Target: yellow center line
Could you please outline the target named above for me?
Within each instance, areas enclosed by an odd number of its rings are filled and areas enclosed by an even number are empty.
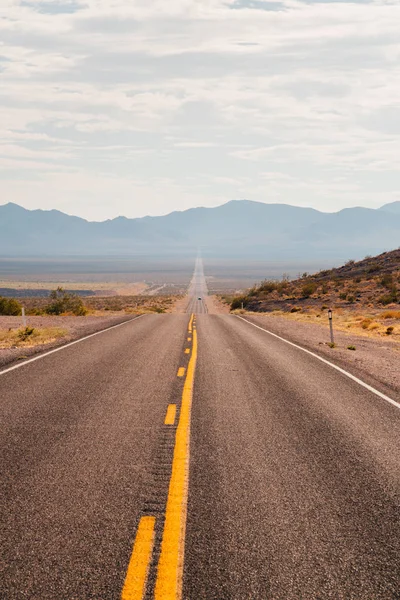
[[[188,348],[186,348],[184,352],[186,353],[184,354],[189,354],[190,353],[190,349]]]
[[[189,336],[187,339],[188,342],[191,342],[192,340],[191,336],[190,338]]]
[[[181,367],[178,369],[177,376],[179,377],[183,377],[185,375],[185,371],[186,371],[185,367]]]
[[[189,363],[183,392],[179,423],[177,428],[168,498],[166,508],[165,523],[163,535],[155,589],[155,600],[181,600],[182,594],[185,537],[186,525],[188,492],[189,474],[189,464],[190,426],[192,399],[197,356],[197,334],[194,330],[193,337],[193,350]]]
[[[167,425],[174,425],[175,421],[176,413],[176,404],[170,404],[167,409],[167,411],[164,424]]]
[[[189,333],[192,333],[192,327],[194,318],[194,314],[192,312],[191,317],[189,322],[188,329]]]
[[[121,600],[143,600],[145,593],[147,580],[154,542],[155,532],[155,525],[156,519],[152,516],[143,516],[140,521],[124,585],[121,596]]]

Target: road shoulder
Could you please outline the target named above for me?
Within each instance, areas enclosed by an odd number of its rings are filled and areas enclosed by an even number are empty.
[[[6,366],[12,366],[12,364],[62,346],[91,334],[96,333],[118,324],[132,320],[137,315],[129,314],[130,315],[107,317],[84,316],[80,317],[62,317],[57,316],[49,317],[28,317],[28,325],[31,327],[59,327],[68,331],[66,335],[52,342],[29,347],[30,346],[19,346],[8,348],[0,349],[0,369]],[[0,317],[0,328],[17,328],[21,327],[21,317]]]
[[[400,397],[400,381],[398,365],[400,358],[400,348],[389,339],[378,340],[352,335],[342,332],[335,332],[335,348],[329,347],[329,330],[319,325],[289,321],[283,317],[278,317],[266,315],[254,315],[244,314],[244,318],[253,323],[272,332],[329,360],[385,393],[396,399]],[[356,349],[352,351],[349,346]]]

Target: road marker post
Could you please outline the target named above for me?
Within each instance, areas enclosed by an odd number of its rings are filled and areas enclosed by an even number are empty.
[[[330,329],[330,334],[331,344],[334,345],[334,341],[333,322],[333,313],[332,309],[329,308],[328,312],[328,316]]]
[[[25,312],[25,308],[23,306],[22,309],[22,323],[24,328],[28,327],[27,326],[26,316]]]

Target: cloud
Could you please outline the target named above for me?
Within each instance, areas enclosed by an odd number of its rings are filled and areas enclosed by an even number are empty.
[[[42,206],[49,195],[56,204],[61,187],[70,211],[87,215],[143,214],[143,206],[153,214],[197,204],[211,205],[236,196],[314,206],[324,209],[353,204],[376,205],[398,199],[399,112],[400,100],[400,3],[384,0],[359,1],[241,0],[51,0],[3,0],[0,7],[2,42],[0,46],[0,127],[2,164],[6,175],[1,181],[1,198]],[[272,180],[265,173],[275,173]]]

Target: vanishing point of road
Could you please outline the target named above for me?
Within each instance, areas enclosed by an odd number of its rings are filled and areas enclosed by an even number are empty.
[[[400,408],[399,399],[374,389],[316,356],[258,327],[255,321],[230,315],[207,314],[207,290],[202,263],[198,258],[190,290],[187,314],[145,315],[36,358],[0,371],[2,495],[2,549],[0,598],[7,600],[328,600],[399,600],[400,596]]]

